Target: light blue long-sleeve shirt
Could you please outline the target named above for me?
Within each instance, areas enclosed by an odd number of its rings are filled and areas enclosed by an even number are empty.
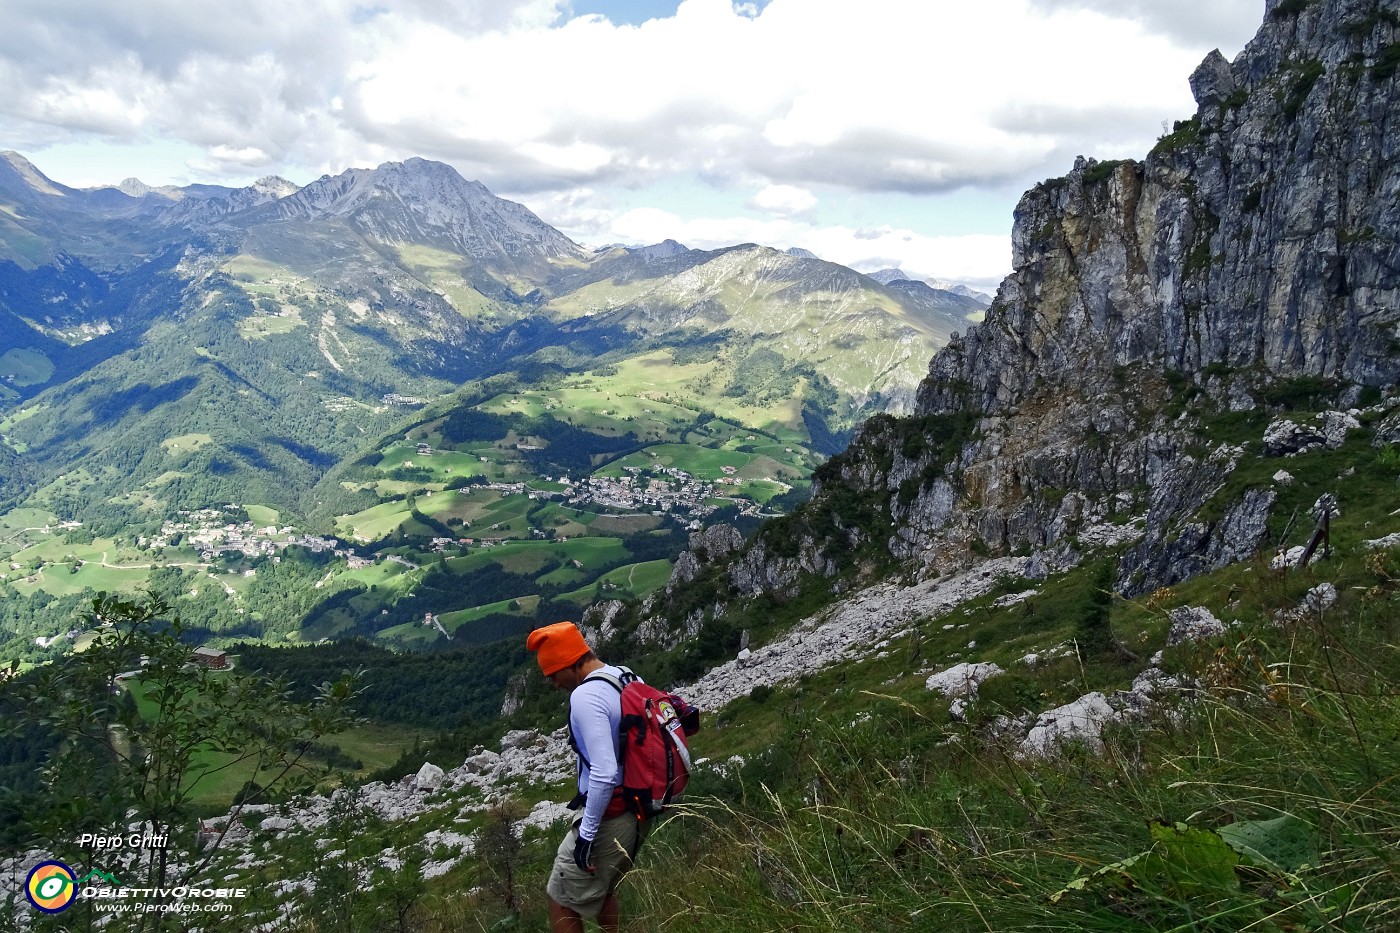
[[[579,831],[581,838],[593,840],[615,789],[621,782],[620,743],[621,701],[619,692],[607,680],[586,680],[571,692],[569,722],[575,742],[582,753],[579,767],[578,790],[588,796]],[[621,678],[624,672],[621,668],[609,665],[602,669],[615,677]]]

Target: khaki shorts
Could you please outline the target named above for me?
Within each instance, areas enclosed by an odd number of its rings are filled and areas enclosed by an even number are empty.
[[[640,821],[633,814],[625,813],[602,821],[592,851],[593,863],[598,870],[593,874],[584,871],[575,864],[573,857],[579,825],[577,820],[559,846],[546,890],[550,898],[557,903],[573,910],[586,919],[596,919],[605,901],[632,865],[632,857],[640,843]]]

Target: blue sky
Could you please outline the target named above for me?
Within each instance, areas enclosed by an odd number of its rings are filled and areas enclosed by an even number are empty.
[[[611,0],[611,2],[576,2],[571,5],[575,15],[600,14],[616,25],[639,25],[648,20],[668,17],[674,15],[679,2],[650,2],[650,0]]]
[[[746,242],[802,247],[865,271],[888,265],[989,290],[1010,270],[1010,217],[1021,192],[1040,179],[1065,173],[1079,154],[1102,158],[1141,157],[1169,123],[1194,112],[1186,77],[1211,48],[1233,57],[1263,19],[1263,0],[982,0],[975,4],[937,0],[669,0],[307,0],[291,6],[278,0],[146,0],[126,5],[80,0],[7,0],[7,28],[0,32],[0,148],[18,150],[56,181],[75,186],[114,184],[133,176],[151,184],[219,183],[239,186],[273,173],[303,184],[325,174],[417,156],[445,161],[503,196],[518,200],[582,244],[643,243],[673,238],[699,248]]]

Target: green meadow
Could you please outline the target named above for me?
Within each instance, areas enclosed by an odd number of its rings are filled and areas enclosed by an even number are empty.
[[[52,377],[55,370],[53,363],[44,354],[32,349],[8,349],[0,355],[0,379],[22,387],[45,383]]]

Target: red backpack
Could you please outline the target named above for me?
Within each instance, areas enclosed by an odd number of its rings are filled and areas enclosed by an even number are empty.
[[[601,670],[591,674],[584,680],[601,680],[619,690],[622,716],[619,729],[622,782],[615,791],[604,816],[609,817],[630,811],[642,820],[659,814],[685,790],[692,767],[685,737],[699,730],[699,711],[677,695],[665,693],[646,684],[625,666],[621,678]]]

